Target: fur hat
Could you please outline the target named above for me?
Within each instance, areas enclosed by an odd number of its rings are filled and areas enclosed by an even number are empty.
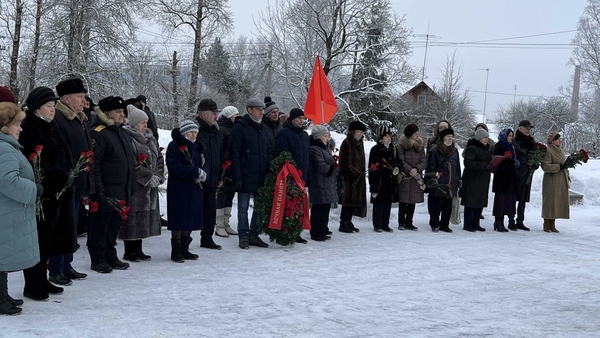
[[[325,125],[314,125],[311,130],[311,136],[316,139],[318,137],[325,134],[329,134],[330,133],[328,129]]]
[[[142,107],[141,101],[137,98],[130,98],[126,100],[125,99],[123,103],[124,107],[127,107],[128,105],[132,105],[140,110]]]
[[[348,129],[349,131],[360,130],[364,132],[367,128],[367,126],[359,121],[354,121],[349,124]]]
[[[10,89],[6,86],[2,86],[1,88],[0,86],[0,102],[8,102],[15,103],[16,100],[14,95]]]
[[[185,120],[181,122],[179,126],[179,131],[181,135],[184,135],[189,132],[194,131],[198,132],[200,130],[199,129],[198,125],[194,122],[190,120]]]
[[[79,78],[70,78],[62,81],[57,84],[56,89],[57,94],[61,97],[65,95],[79,93],[87,93],[87,90],[84,85],[82,80]]]
[[[135,98],[139,101],[144,103],[145,105],[147,101],[147,100],[146,96],[142,95],[139,95]]]
[[[439,132],[439,137],[442,141],[445,136],[450,135],[454,136],[454,132],[453,129],[449,128],[447,129],[445,129]]]
[[[133,105],[130,104],[126,106],[126,107],[129,124],[132,127],[134,127],[141,122],[145,120],[148,121],[148,115],[142,110],[137,108]]]
[[[384,136],[388,134],[391,136],[392,133],[389,127],[385,125],[381,125],[377,127],[376,132],[378,139],[383,139]]]
[[[47,103],[51,101],[56,102],[59,98],[55,95],[53,90],[47,87],[37,87],[30,92],[26,100],[26,105],[29,113],[33,113],[42,106]]]
[[[215,101],[211,99],[202,99],[199,103],[197,108],[197,112],[208,111],[219,112],[221,111],[220,108],[219,110]]]
[[[237,108],[233,106],[226,106],[222,111],[222,115],[226,117],[226,118],[230,118],[239,115],[239,112]]]
[[[550,144],[555,140],[559,139],[561,136],[557,131],[553,131],[549,133],[547,137],[547,143]]]
[[[0,131],[3,133],[8,135],[9,133],[8,127],[12,125],[20,122],[25,119],[26,115],[15,103],[9,102],[0,102]]]
[[[484,129],[480,129],[475,132],[474,137],[478,141],[482,139],[482,138],[489,137],[489,133]]]
[[[299,108],[294,108],[290,111],[290,115],[289,117],[290,121],[302,116],[305,116],[303,110]]]
[[[417,125],[415,124],[410,124],[406,126],[404,130],[404,135],[408,138],[412,137],[412,135],[419,131],[419,129]]]
[[[247,100],[246,107],[249,108],[265,108],[265,104],[260,100],[256,98],[249,98],[251,99]]]
[[[104,112],[107,112],[119,109],[124,109],[125,107],[123,98],[119,97],[110,96],[100,100],[98,103],[98,107]]]
[[[265,108],[264,113],[265,115],[272,111],[274,109],[279,109],[278,105],[273,101],[272,101],[271,97],[268,96],[264,98]]]

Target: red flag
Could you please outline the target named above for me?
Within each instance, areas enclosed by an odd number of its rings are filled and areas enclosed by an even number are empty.
[[[318,55],[316,58],[313,74],[306,101],[304,111],[306,117],[311,119],[315,124],[322,123],[329,123],[336,112],[338,107],[332,91],[326,76],[321,66]]]

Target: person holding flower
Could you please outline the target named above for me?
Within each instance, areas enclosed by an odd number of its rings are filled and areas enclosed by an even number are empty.
[[[528,120],[521,120],[513,142],[517,160],[522,164],[518,168],[518,180],[517,203],[517,217],[515,225],[509,224],[509,229],[514,231],[519,230],[529,231],[530,229],[524,225],[526,203],[528,203],[530,199],[531,185],[527,183],[532,169],[527,165],[530,151],[534,149],[536,143],[531,135],[531,130],[534,128]]]
[[[365,155],[363,139],[367,126],[359,121],[354,121],[349,124],[347,135],[340,147],[340,153],[339,157],[341,170],[341,174],[344,180],[344,189],[341,200],[340,226],[339,232],[350,233],[359,232],[352,222],[353,215],[357,215],[360,217],[365,217],[367,212],[366,197],[366,172]]]
[[[171,232],[171,261],[182,263],[185,259],[196,260],[198,256],[188,251],[191,240],[190,231],[202,230],[203,226],[204,197],[203,184],[206,180],[207,174],[202,168],[204,164],[204,146],[197,138],[199,127],[193,120],[183,120],[178,127],[171,131],[172,140],[167,147],[166,160],[169,176],[167,184],[167,206],[168,228]]]
[[[8,273],[29,268],[36,265],[40,260],[35,210],[36,198],[44,192],[41,184],[36,184],[34,180],[34,173],[30,164],[25,156],[20,152],[21,146],[18,141],[21,130],[20,125],[26,115],[13,102],[0,102],[0,237],[3,245],[0,245],[0,314],[11,315],[19,314],[22,310],[19,306],[23,304],[23,300],[12,298],[8,293]]]
[[[416,203],[424,203],[424,192],[423,181],[421,176],[427,165],[427,159],[425,155],[425,146],[424,141],[420,136],[418,125],[410,124],[405,127],[403,134],[400,137],[398,147],[398,157],[402,161],[401,172],[398,180],[399,182],[397,186],[399,199],[398,230],[410,230],[417,231],[418,229],[413,223],[413,219]]]
[[[47,272],[48,258],[75,253],[77,248],[75,213],[75,203],[73,187],[74,177],[69,174],[74,165],[71,161],[70,150],[66,142],[59,133],[55,119],[55,105],[58,99],[53,90],[47,87],[38,87],[30,92],[26,100],[27,116],[23,122],[20,142],[23,147],[21,150],[25,157],[35,153],[44,177],[41,183],[44,188],[44,193],[41,198],[43,215],[37,218],[39,248],[41,261],[33,267],[23,271],[25,280],[24,293],[26,297],[36,300],[48,300],[48,294],[58,294],[63,292],[63,288],[55,286],[48,281]],[[58,284],[65,279],[67,285],[72,283],[62,272],[57,275],[50,275],[51,282]],[[64,191],[58,198],[57,193]]]
[[[129,125],[124,126],[123,130],[132,138],[133,154],[135,161],[135,181],[133,185],[133,192],[128,204],[131,208],[128,214],[128,219],[122,223],[118,238],[124,241],[124,252],[123,259],[132,262],[147,261],[152,257],[145,254],[142,249],[142,239],[161,235],[158,185],[164,183],[164,162],[162,154],[159,150],[158,142],[154,136],[153,131],[148,128],[148,114],[132,105],[127,105]]]
[[[492,186],[492,191],[494,194],[494,198],[492,214],[495,218],[494,223],[494,230],[500,232],[508,232],[504,225],[504,216],[507,216],[509,228],[515,229],[516,200],[518,185],[518,170],[521,165],[526,165],[526,163],[520,163],[516,157],[515,149],[513,145],[514,133],[512,129],[505,129],[500,132],[498,141],[494,147],[494,156],[504,156],[504,158],[493,171],[494,175]]]
[[[569,219],[570,215],[569,194],[569,185],[570,179],[567,167],[565,154],[561,147],[562,143],[561,135],[555,131],[551,131],[547,137],[547,149],[544,157],[541,163],[541,167],[544,173],[542,188],[542,208],[541,215],[544,221],[543,226],[543,231],[559,233],[555,225],[555,219]]]
[[[116,240],[123,221],[127,218],[127,205],[131,200],[135,174],[135,159],[131,136],[122,129],[125,122],[124,103],[122,98],[110,96],[99,101],[96,109],[97,119],[91,130],[95,164],[92,175],[93,184],[90,190],[92,201],[98,202],[98,211],[90,214],[90,222],[88,230],[87,245],[91,261],[91,269],[100,273],[111,273],[113,269],[124,270],[129,268],[129,264],[121,261],[117,258]]]
[[[237,108],[233,106],[226,106],[222,111],[220,118],[218,120],[219,129],[222,139],[221,151],[223,155],[224,162],[221,164],[220,177],[221,186],[217,189],[216,206],[216,214],[215,235],[222,237],[229,237],[229,235],[238,235],[238,232],[231,227],[230,222],[233,200],[235,193],[233,189],[233,183],[231,166],[232,164],[229,157],[229,142],[231,133],[235,120],[239,118],[239,112]]]

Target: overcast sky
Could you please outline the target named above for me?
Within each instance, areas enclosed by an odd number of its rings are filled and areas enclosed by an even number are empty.
[[[429,34],[438,37],[430,40],[427,56],[425,81],[430,85],[442,83],[440,71],[447,57],[455,51],[462,68],[464,89],[470,89],[474,108],[482,114],[484,107],[486,71],[481,69],[490,68],[487,93],[486,115],[491,118],[500,106],[508,106],[515,98],[514,94],[516,85],[516,100],[539,96],[556,96],[559,87],[571,85],[574,68],[568,64],[573,46],[540,46],[536,44],[570,44],[587,1],[583,0],[558,1],[554,0],[451,0],[409,1],[391,0],[393,8],[398,15],[405,17],[405,25],[416,35],[426,35],[429,22]],[[252,35],[256,30],[253,19],[257,20],[260,12],[267,7],[268,0],[229,0],[230,8],[234,15],[235,35]],[[500,40],[493,43],[520,43],[525,45],[502,46],[502,48],[448,45],[447,43],[483,41],[537,35],[545,35],[526,38]],[[413,36],[409,40],[413,42],[413,54],[409,61],[422,70],[425,51],[424,44],[425,38]],[[547,33],[566,32],[558,34]]]

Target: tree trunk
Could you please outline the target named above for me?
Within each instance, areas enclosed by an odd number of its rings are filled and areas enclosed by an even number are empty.
[[[202,37],[202,32],[203,10],[204,0],[198,1],[198,6],[196,16],[196,20],[193,55],[191,74],[190,93],[188,101],[188,109],[193,109],[197,102],[198,82],[199,72],[200,56]]]
[[[12,51],[10,61],[10,65],[9,86],[14,95],[17,99],[17,103],[19,100],[19,93],[20,91],[18,83],[18,62],[20,42],[23,8],[23,4],[22,0],[16,0],[16,4],[14,32],[13,36],[12,47]]]
[[[37,63],[39,52],[39,44],[41,31],[40,27],[41,17],[42,4],[42,0],[36,0],[35,30],[34,35],[33,48],[30,68],[29,89],[30,93],[36,86],[36,75]]]
[[[177,57],[177,51],[173,51],[173,57],[171,73],[172,79],[172,85],[173,107],[173,114],[176,118],[176,121],[179,122],[180,116],[179,118],[179,113],[178,90],[178,84],[177,80],[178,70],[177,66],[178,62]]]

